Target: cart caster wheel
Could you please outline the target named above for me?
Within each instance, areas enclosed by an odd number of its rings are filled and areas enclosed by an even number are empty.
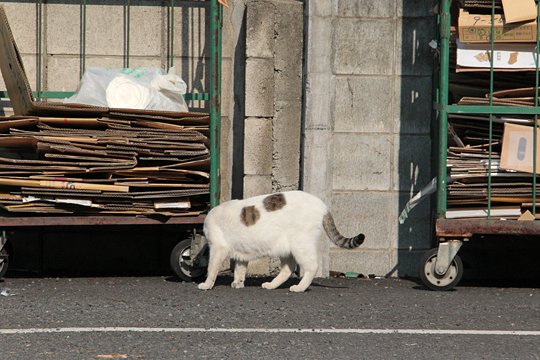
[[[455,287],[460,281],[463,275],[464,268],[461,260],[458,255],[455,256],[446,273],[442,275],[437,274],[435,270],[435,265],[437,258],[438,249],[434,248],[426,252],[426,253],[421,264],[420,275],[422,281],[429,289],[441,291],[449,290]]]
[[[178,277],[184,281],[189,282],[201,280],[205,276],[206,272],[206,268],[190,265],[191,245],[191,239],[187,239],[178,243],[173,249],[170,256],[170,264],[173,271]]]
[[[9,254],[5,247],[1,250],[0,251],[0,279],[4,277],[7,272],[9,263]]]

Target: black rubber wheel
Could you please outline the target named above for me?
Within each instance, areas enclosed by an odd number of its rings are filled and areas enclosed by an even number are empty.
[[[4,247],[0,252],[0,278],[3,278],[5,275],[8,269],[9,261],[9,254],[6,248]]]
[[[175,246],[171,252],[170,259],[170,264],[173,271],[178,277],[184,281],[188,282],[197,281],[203,279],[206,273],[206,267],[191,266],[187,263],[190,259],[191,245],[191,239],[187,239],[180,242]]]
[[[450,290],[458,284],[462,278],[464,269],[462,261],[458,255],[456,255],[449,268],[446,273],[442,276],[436,273],[435,268],[437,257],[438,248],[434,248],[426,252],[426,253],[421,263],[420,274],[421,279],[425,286],[432,290],[443,291]]]

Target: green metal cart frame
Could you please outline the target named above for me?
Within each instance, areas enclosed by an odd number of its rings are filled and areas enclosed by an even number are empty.
[[[463,243],[469,240],[475,235],[540,235],[540,221],[519,221],[492,219],[491,214],[491,172],[488,170],[487,183],[487,219],[446,219],[448,179],[447,168],[448,133],[448,114],[482,114],[489,117],[489,148],[488,169],[491,169],[492,153],[493,119],[494,115],[512,114],[517,115],[529,115],[534,118],[534,126],[538,127],[537,122],[540,111],[538,104],[538,92],[539,76],[538,59],[536,66],[536,85],[534,106],[517,107],[493,105],[494,79],[493,61],[490,59],[489,75],[490,79],[489,105],[463,105],[449,104],[449,78],[451,22],[451,0],[439,0],[438,26],[439,36],[439,56],[437,85],[435,89],[435,109],[438,121],[438,154],[436,223],[435,228],[437,247],[427,252],[421,264],[420,275],[422,280],[426,286],[434,290],[449,290],[459,283],[463,274],[463,263],[457,254]],[[537,171],[536,166],[536,152],[537,140],[536,132],[533,132],[533,165],[532,184],[533,214],[537,213],[536,194]],[[494,33],[495,0],[491,3],[491,33]],[[540,14],[537,14],[537,33],[540,33]],[[537,38],[536,45],[536,59],[540,48],[540,42]],[[494,40],[491,36],[491,52],[494,48]]]
[[[0,217],[0,278],[7,272],[9,261],[9,243],[7,233],[18,228],[64,226],[77,226],[88,225],[92,226],[113,225],[173,225],[182,226],[190,230],[190,237],[181,241],[173,248],[170,258],[171,267],[175,274],[185,281],[189,281],[202,277],[205,271],[206,261],[206,241],[200,233],[205,215],[185,217],[152,218],[144,216],[125,215],[127,216],[32,216]],[[209,91],[205,93],[189,93],[185,95],[185,100],[204,100],[209,102],[210,126],[210,196],[209,203],[211,208],[219,204],[220,194],[220,148],[221,126],[221,69],[222,27],[223,9],[217,0],[207,0],[209,14],[207,27],[209,31],[209,71]],[[34,97],[43,99],[54,98],[62,98],[72,95],[74,92],[42,91],[41,86],[41,68],[38,57],[37,89],[34,93]],[[130,0],[118,0],[119,4],[124,4],[125,48],[124,66],[129,67],[129,15],[132,4]],[[81,55],[81,68],[84,69],[87,0],[81,0],[82,37]],[[172,24],[169,30],[169,53],[168,64],[172,65],[172,49],[174,29]],[[40,28],[43,0],[35,0],[38,26]],[[38,53],[41,53],[40,40],[41,33],[37,30],[38,44]],[[170,0],[169,7],[174,10],[175,0]],[[174,12],[171,11],[170,23],[174,24]],[[8,98],[7,92],[1,91],[0,97]],[[183,1],[176,0],[176,5]]]

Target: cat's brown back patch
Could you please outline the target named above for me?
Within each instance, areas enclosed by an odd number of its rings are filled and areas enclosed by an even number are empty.
[[[242,223],[246,226],[250,226],[255,224],[259,219],[260,217],[260,212],[254,207],[256,206],[247,206],[242,208],[241,213],[241,219]]]
[[[282,208],[286,205],[286,200],[284,194],[280,193],[276,193],[268,196],[263,200],[263,204],[265,209],[269,212],[278,210]]]

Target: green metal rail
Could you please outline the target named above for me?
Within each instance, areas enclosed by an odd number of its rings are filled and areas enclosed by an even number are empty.
[[[489,105],[461,105],[449,104],[449,72],[450,56],[451,0],[439,0],[438,28],[440,43],[440,56],[438,86],[436,90],[436,103],[433,108],[437,111],[439,131],[437,182],[437,218],[444,219],[447,209],[447,161],[448,139],[448,114],[482,114],[489,115],[489,146],[488,169],[491,169],[493,133],[493,116],[497,114],[529,115],[534,116],[534,129],[538,127],[538,116],[540,112],[540,107],[538,103],[539,70],[540,40],[538,36],[536,43],[535,96],[534,106],[507,106],[493,105],[494,81],[495,74],[493,60],[490,55],[489,77],[490,81],[489,98]],[[537,174],[536,164],[537,132],[533,130],[533,162],[532,185],[532,206],[533,214],[536,214]],[[492,173],[488,171],[487,179],[488,183],[487,206],[488,219],[491,219],[491,189]],[[492,0],[491,15],[491,33],[494,34],[495,1]],[[540,34],[540,7],[537,7],[537,34]],[[494,37],[491,35],[491,53],[493,54],[495,47]]]

